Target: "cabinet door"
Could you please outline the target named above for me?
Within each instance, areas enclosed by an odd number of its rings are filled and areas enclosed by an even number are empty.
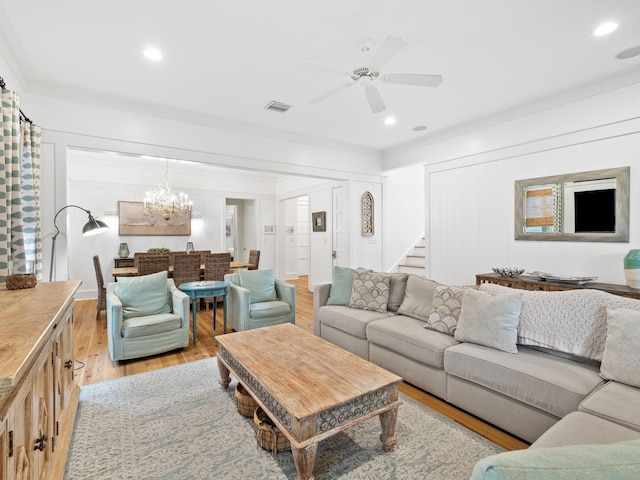
[[[54,387],[54,430],[57,437],[60,433],[61,429],[60,421],[68,406],[72,394],[74,383],[73,318],[71,311],[65,321],[60,324],[60,329],[54,343],[55,354]]]
[[[53,438],[53,362],[54,358],[53,349],[49,348],[44,351],[35,366],[34,371],[32,393],[31,426],[31,444],[30,448],[33,456],[31,478],[34,480],[44,478],[47,473],[47,468],[50,464]]]
[[[26,480],[31,478],[32,447],[31,436],[32,390],[30,387],[21,391],[18,397],[14,402],[7,417],[7,433],[8,447],[6,468],[7,472],[6,478],[9,480]]]

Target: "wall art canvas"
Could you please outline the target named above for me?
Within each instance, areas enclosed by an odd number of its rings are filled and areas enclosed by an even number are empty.
[[[126,236],[189,236],[191,233],[191,215],[172,215],[170,219],[166,220],[158,213],[152,213],[145,211],[143,202],[118,201],[119,235]]]

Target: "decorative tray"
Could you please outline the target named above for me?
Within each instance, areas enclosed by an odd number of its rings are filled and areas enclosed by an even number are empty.
[[[558,276],[542,272],[531,272],[531,274],[537,277],[541,280],[545,280],[558,282],[562,282],[576,284],[584,284],[590,281],[595,281],[598,277]]]

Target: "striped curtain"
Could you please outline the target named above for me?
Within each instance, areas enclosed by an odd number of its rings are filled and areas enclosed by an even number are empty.
[[[22,130],[22,139],[21,190],[21,207],[23,227],[24,249],[25,259],[34,260],[36,278],[42,281],[42,245],[40,195],[41,143],[41,127],[30,123],[24,123]]]
[[[1,104],[2,126],[0,133],[0,282],[5,282],[8,271],[9,261],[13,258],[15,247],[24,255],[23,249],[22,222],[20,207],[20,146],[19,142],[20,128],[19,98],[16,93],[3,88],[1,92]]]
[[[0,283],[5,282],[9,271],[9,262],[26,259],[35,261],[36,271],[40,280],[42,268],[40,214],[40,148],[41,128],[30,123],[25,123],[22,129],[20,123],[19,95],[14,92],[1,88],[1,111],[2,127],[0,131]]]

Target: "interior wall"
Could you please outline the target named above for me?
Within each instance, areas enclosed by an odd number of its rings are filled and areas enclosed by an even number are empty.
[[[531,116],[474,132],[411,152],[414,158],[421,154],[425,166],[425,228],[427,235],[428,275],[438,281],[454,284],[474,284],[476,274],[489,272],[495,266],[520,267],[528,271],[537,270],[568,276],[596,276],[600,282],[625,284],[622,259],[630,248],[636,248],[640,240],[640,224],[637,220],[640,209],[640,126],[640,84],[537,113]],[[521,179],[617,167],[631,166],[630,219],[630,242],[624,243],[529,241],[516,241],[514,237],[514,181]]]
[[[322,232],[314,232],[311,228],[309,242],[311,253],[309,275],[309,289],[313,290],[314,286],[318,284],[331,282],[332,278],[332,244],[333,226],[331,221],[332,215],[332,189],[325,189],[318,191],[314,191],[309,194],[309,222],[311,225],[311,217],[313,212],[326,212],[326,231]]]

